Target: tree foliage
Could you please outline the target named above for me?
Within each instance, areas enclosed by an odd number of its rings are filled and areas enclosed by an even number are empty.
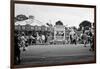
[[[82,27],[87,29],[87,27],[91,27],[91,22],[90,22],[86,20],[82,22],[79,24],[79,30],[82,30]]]
[[[29,18],[25,15],[22,14],[18,15],[15,17],[17,21],[21,21],[26,20]]]
[[[62,23],[60,20],[56,22],[56,25],[63,25],[63,21]]]

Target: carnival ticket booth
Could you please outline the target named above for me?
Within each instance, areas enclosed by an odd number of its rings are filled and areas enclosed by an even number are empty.
[[[55,25],[54,28],[54,43],[57,43],[55,44],[60,43],[64,43],[65,41],[65,26],[61,25]]]

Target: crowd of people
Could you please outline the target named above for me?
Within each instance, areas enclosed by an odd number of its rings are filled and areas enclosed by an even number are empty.
[[[54,35],[50,34],[51,33],[46,34],[37,32],[27,35],[26,36],[25,32],[18,33],[18,31],[15,31],[14,39],[15,43],[15,48],[14,46],[15,50],[14,49],[15,53],[15,60],[16,62],[14,63],[20,63],[20,47],[24,48],[23,49],[23,51],[25,51],[27,46],[33,45],[44,44],[48,45],[49,44],[50,45],[51,40],[53,45],[54,43],[53,39],[54,41]],[[94,36],[90,30],[89,32],[83,31],[84,32],[80,35],[76,35],[78,34],[75,32],[70,32],[69,35],[69,39],[65,40],[68,42],[63,44],[76,44],[74,45],[80,44],[84,44],[84,47],[86,47],[86,44],[90,44],[91,48],[89,49],[92,51],[94,51],[94,44],[93,46],[94,42],[94,37],[92,36]]]

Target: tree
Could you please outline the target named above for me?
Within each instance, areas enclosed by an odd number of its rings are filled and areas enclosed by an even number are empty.
[[[62,23],[60,20],[56,22],[56,25],[63,25],[63,21]]]
[[[19,21],[27,20],[29,18],[25,15],[21,14],[16,16],[16,20]]]
[[[91,27],[91,22],[90,22],[86,20],[82,22],[79,24],[79,30],[82,30],[82,28],[86,29],[85,28],[87,29],[87,27]]]

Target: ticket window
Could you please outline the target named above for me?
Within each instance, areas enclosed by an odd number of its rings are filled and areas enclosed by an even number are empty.
[[[65,40],[65,28],[63,27],[55,27],[54,34],[54,40],[58,41],[62,41]]]

